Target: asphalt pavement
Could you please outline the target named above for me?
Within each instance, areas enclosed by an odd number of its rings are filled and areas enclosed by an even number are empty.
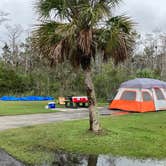
[[[82,119],[87,119],[89,115],[88,113],[88,109],[83,108],[79,109],[70,109],[58,108],[56,109],[60,111],[59,112],[53,113],[38,114],[24,115],[6,116],[1,116],[0,119],[0,131],[1,131],[13,128],[17,128],[27,126],[42,124],[50,123],[54,122],[65,121],[77,120]],[[101,115],[109,115],[113,113],[115,111],[111,111],[106,108],[98,108]]]

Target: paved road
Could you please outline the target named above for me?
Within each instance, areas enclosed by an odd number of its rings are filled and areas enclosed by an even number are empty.
[[[66,111],[65,109],[60,109],[61,111],[62,112],[44,114],[38,114],[26,115],[8,116],[1,116],[0,119],[0,131],[8,129],[21,127],[33,125],[49,123],[53,122],[64,121],[75,120],[80,119],[84,119],[88,118],[88,111],[87,109],[71,110],[71,109]],[[105,108],[100,109],[100,114],[104,115],[109,114],[112,112],[110,111]]]
[[[26,166],[23,164],[19,161],[18,161],[11,156],[7,153],[1,149],[0,150],[0,166]]]

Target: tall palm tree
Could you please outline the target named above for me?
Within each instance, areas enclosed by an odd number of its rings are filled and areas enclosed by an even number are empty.
[[[91,62],[95,57],[97,52],[101,54],[101,55],[105,61],[112,57],[116,64],[125,60],[129,54],[131,50],[132,42],[131,33],[133,25],[132,21],[128,17],[122,16],[118,16],[114,17],[111,10],[119,4],[120,0],[38,0],[36,6],[37,10],[40,15],[41,23],[35,31],[34,35],[34,39],[42,55],[50,60],[52,65],[55,65],[62,62],[66,60],[70,61],[74,68],[78,68],[81,67],[84,72],[85,76],[85,82],[87,94],[89,101],[89,108],[90,130],[96,132],[101,129],[98,119],[96,108],[96,100],[94,88],[91,76]]]

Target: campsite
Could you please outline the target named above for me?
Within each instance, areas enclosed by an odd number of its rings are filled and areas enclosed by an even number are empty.
[[[0,166],[166,166],[166,66],[166,47],[165,0],[157,1],[111,0],[15,0],[1,0],[0,7]]]

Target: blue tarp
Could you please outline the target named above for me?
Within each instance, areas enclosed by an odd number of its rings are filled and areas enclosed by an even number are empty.
[[[22,97],[8,96],[4,96],[0,98],[0,100],[5,101],[43,101],[54,100],[54,98],[49,96],[30,96]]]

